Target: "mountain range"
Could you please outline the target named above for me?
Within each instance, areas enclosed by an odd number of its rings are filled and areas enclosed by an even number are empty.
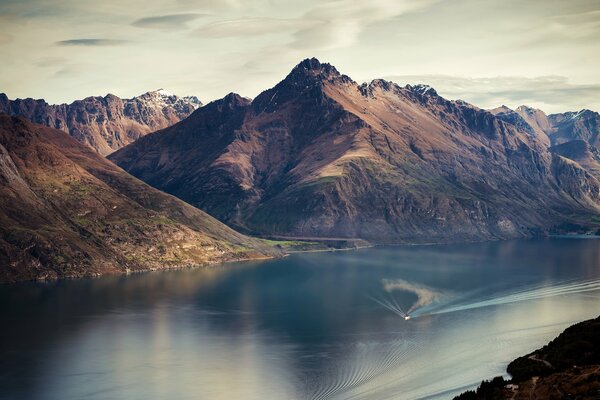
[[[530,236],[574,227],[597,228],[600,207],[600,184],[593,161],[597,143],[597,113],[589,112],[549,116],[530,108],[485,110],[460,100],[448,101],[427,85],[402,86],[378,79],[360,85],[330,65],[313,58],[302,61],[279,83],[251,100],[233,93],[200,108],[178,124],[143,137],[110,155],[109,159],[146,183],[176,196],[243,232],[272,236],[303,237],[358,237],[379,243],[422,243],[472,241]],[[562,147],[571,140],[580,140],[580,146]]]
[[[123,171],[90,148],[78,142],[63,131],[34,124],[21,117],[13,117],[0,113],[0,283],[21,280],[67,278],[204,264],[230,260],[263,257],[275,254],[273,249],[262,241],[239,234],[203,212],[169,195],[152,188]]]
[[[314,59],[303,60],[280,82],[252,100],[233,93],[203,106],[196,98],[179,98],[161,90],[124,101],[115,96],[91,97],[66,105],[52,106],[41,100],[10,100],[0,95],[0,107],[10,112],[0,117],[0,281],[88,276],[279,255],[272,242],[245,236],[309,239],[363,239],[380,244],[465,242],[535,236],[556,232],[597,232],[600,226],[600,183],[599,114],[591,111],[548,115],[530,107],[482,109],[463,101],[445,99],[428,85],[400,85],[379,79],[360,85],[331,65]]]
[[[549,145],[560,145],[575,140],[580,140],[584,141],[597,150],[600,150],[600,114],[596,112],[586,109],[575,112],[569,112],[547,115],[541,110],[525,106],[521,106],[513,110],[505,106],[490,110],[490,111],[502,120],[521,127],[531,132],[535,132],[543,138],[547,135],[547,141]]]
[[[9,100],[5,94],[0,93],[0,111],[15,116],[22,116],[33,122],[41,124],[67,132],[80,142],[89,145],[101,154],[106,155],[134,141],[145,134],[167,127],[187,117],[202,104],[195,96],[179,97],[161,89],[156,91],[151,91],[130,99],[122,99],[114,95],[88,97],[70,104],[50,105],[45,100],[23,99]]]

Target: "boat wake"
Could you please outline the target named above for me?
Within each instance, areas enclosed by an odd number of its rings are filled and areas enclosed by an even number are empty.
[[[437,304],[422,310],[421,315],[430,315],[447,313],[485,307],[512,303],[570,294],[581,294],[596,291],[600,291],[600,279],[594,280],[565,282],[549,286],[545,285],[531,288],[524,289],[503,295],[473,302],[466,302],[456,301],[451,304]]]
[[[457,297],[448,293],[433,289],[423,285],[409,282],[399,279],[394,280],[384,279],[382,282],[384,290],[387,295],[369,296],[370,299],[406,320],[427,315],[434,315],[485,307],[512,303],[570,294],[580,294],[584,295],[588,292],[600,291],[600,279],[581,281],[571,281],[563,282],[552,285],[542,285],[535,287],[530,287],[480,300],[474,301],[467,296]],[[417,300],[405,311],[393,296],[395,290],[413,293],[417,296]]]
[[[352,397],[351,393],[367,384],[371,384],[386,373],[392,371],[402,362],[407,360],[411,354],[418,353],[419,344],[411,340],[401,339],[397,339],[390,341],[376,342],[376,341],[357,343],[355,349],[346,352],[351,355],[333,374],[326,374],[327,379],[311,386],[311,390],[307,394],[307,398],[313,400],[336,399],[340,398],[347,399]]]

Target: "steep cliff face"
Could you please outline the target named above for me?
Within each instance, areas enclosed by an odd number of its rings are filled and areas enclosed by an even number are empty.
[[[439,96],[432,88],[422,85],[401,87],[391,82],[376,80],[360,86],[330,65],[311,59],[302,62],[282,81],[250,102],[234,94],[204,107],[173,127],[147,136],[111,155],[110,159],[134,175],[205,210],[223,221],[251,232],[293,236],[331,236],[360,237],[384,243],[419,242],[442,242],[514,237],[539,233],[565,221],[580,222],[599,210],[600,182],[575,163],[570,164],[550,153],[546,142],[532,131],[502,120],[491,113],[461,101],[449,101]]]
[[[165,128],[185,118],[202,105],[196,97],[185,97],[181,98],[162,90],[147,93],[131,99],[122,99],[110,94],[104,97],[89,97],[69,104],[49,105],[44,100],[24,99],[9,100],[5,94],[0,94],[0,111],[15,116],[22,116],[31,121],[67,132],[81,143],[89,145],[101,154],[106,155],[136,140],[140,137],[150,132]]]
[[[586,141],[580,140],[573,140],[562,144],[551,147],[550,151],[577,163],[591,174],[600,180],[600,151],[589,145]]]
[[[203,264],[234,259],[261,257],[273,254],[272,250],[261,242],[237,233],[203,212],[132,177],[88,147],[79,143],[62,131],[33,124],[21,118],[0,114],[0,282],[34,279],[51,279],[65,277],[76,277]]]

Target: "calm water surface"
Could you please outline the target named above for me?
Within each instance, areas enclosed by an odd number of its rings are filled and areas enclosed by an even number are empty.
[[[216,268],[172,271],[52,283],[0,286],[0,399],[6,399],[371,399],[451,398],[456,393],[476,385],[483,378],[502,374],[509,360],[541,346],[572,323],[600,315],[600,239],[547,239],[464,245],[367,249],[349,252],[297,254],[284,259],[252,263],[231,264]],[[410,309],[411,321],[400,316]]]

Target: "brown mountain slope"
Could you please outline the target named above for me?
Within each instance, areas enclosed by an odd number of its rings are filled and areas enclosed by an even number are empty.
[[[272,252],[259,241],[237,233],[208,215],[173,197],[150,187],[129,175],[86,146],[80,144],[62,131],[33,124],[23,119],[0,114],[0,282],[20,280],[86,276],[209,263],[233,259],[261,257]]]
[[[111,155],[110,159],[147,183],[173,194],[203,209],[222,220],[249,231],[272,235],[358,237],[385,243],[462,241],[512,237],[539,233],[561,223],[586,221],[599,210],[600,183],[577,164],[547,151],[547,146],[535,135],[503,121],[486,111],[460,101],[448,101],[426,86],[403,87],[379,79],[360,86],[330,65],[312,59],[301,62],[282,82],[250,101],[231,94],[198,110],[185,120],[171,127],[147,136]]]
[[[188,116],[202,104],[196,97],[178,97],[163,90],[158,90],[130,99],[122,99],[110,94],[104,97],[88,97],[82,100],[78,100],[70,104],[50,105],[43,100],[25,99],[9,100],[5,94],[0,93],[0,111],[15,116],[22,116],[33,122],[65,131],[82,143],[89,145],[101,154],[106,155],[132,142],[147,133],[170,126]]]

